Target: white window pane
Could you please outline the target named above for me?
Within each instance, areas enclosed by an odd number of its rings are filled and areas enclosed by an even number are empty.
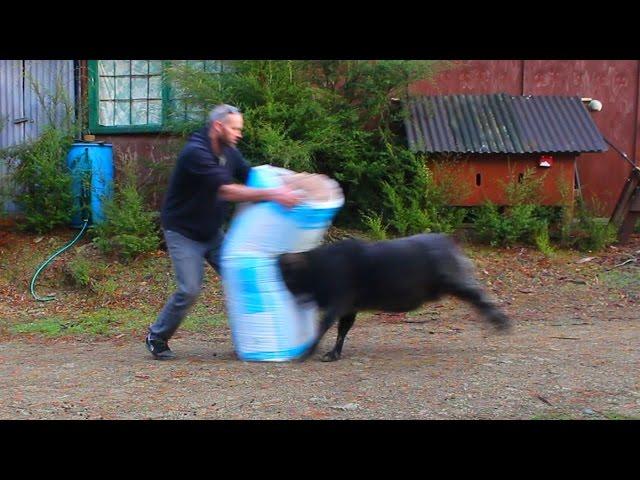
[[[140,78],[134,77],[132,79],[132,93],[131,98],[136,99],[147,99],[147,94],[148,82],[147,77]]]
[[[157,100],[150,100],[148,103],[148,124],[161,124],[161,101]]]
[[[148,71],[148,61],[146,60],[132,60],[132,74],[137,75],[147,75]]]
[[[157,76],[149,77],[149,98],[161,98],[161,77]]]
[[[132,124],[137,125],[142,125],[147,124],[147,100],[134,100],[132,103]]]
[[[161,74],[162,62],[161,60],[150,60],[149,63],[149,74]]]
[[[127,99],[131,98],[130,95],[130,81],[131,81],[130,77],[116,77],[116,99]]]
[[[191,60],[189,64],[192,69],[194,69],[200,71],[204,70],[204,62],[201,60],[193,60],[192,62]]]
[[[128,75],[131,73],[130,70],[130,60],[116,60],[115,63],[115,71],[116,75]]]
[[[116,102],[110,101],[100,101],[99,118],[99,125],[110,126],[114,124],[114,103]]]
[[[116,74],[115,73],[114,64],[114,60],[99,60],[98,63],[98,69],[99,75],[107,76]]]
[[[209,60],[205,61],[205,68],[207,72],[211,72],[220,73],[221,71],[221,64],[219,61],[213,60]]]
[[[177,84],[175,83],[171,85],[171,90],[173,98],[183,98],[185,95],[185,91]]]
[[[186,116],[188,120],[202,120],[204,115],[203,111],[201,110],[194,109],[190,109],[187,114]]]
[[[115,125],[130,125],[130,102],[120,101],[122,102],[116,102],[115,113]]]
[[[171,110],[170,112],[173,118],[184,118],[185,108],[184,103],[179,100],[176,99],[171,102]]]
[[[111,99],[111,100],[115,99],[115,82],[113,77],[100,77],[99,82],[99,95],[100,99]]]

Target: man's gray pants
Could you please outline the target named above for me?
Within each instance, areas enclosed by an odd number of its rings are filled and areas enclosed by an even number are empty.
[[[201,242],[190,239],[174,231],[164,229],[164,235],[167,247],[173,266],[177,285],[177,289],[168,300],[155,321],[149,328],[149,333],[152,340],[161,340],[168,341],[173,335],[187,314],[190,308],[195,302],[201,290],[203,281],[205,259],[220,276],[220,251],[223,235],[221,230],[211,241]]]

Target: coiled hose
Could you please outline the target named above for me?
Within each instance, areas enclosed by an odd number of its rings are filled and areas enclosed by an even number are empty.
[[[35,290],[36,279],[41,272],[59,255],[67,250],[79,240],[86,230],[90,220],[89,197],[90,199],[90,174],[84,173],[80,186],[81,212],[84,217],[81,229],[77,236],[69,243],[52,255],[36,269],[30,283],[30,292],[36,301],[50,301],[55,299],[55,294],[42,297],[38,296]],[[85,152],[73,161],[76,162],[80,160],[84,157],[88,159],[88,152],[85,148]]]
[[[38,296],[35,291],[35,286],[36,280],[38,276],[46,267],[53,259],[68,249],[72,246],[78,241],[85,231],[90,220],[85,219],[81,229],[77,236],[68,244],[56,252],[51,256],[43,263],[39,267],[36,271],[32,278],[30,285],[30,291],[35,300],[40,301],[50,301],[55,299],[55,294],[42,297]]]

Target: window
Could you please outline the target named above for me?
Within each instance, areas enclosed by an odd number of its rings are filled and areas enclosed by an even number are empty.
[[[211,60],[166,61],[162,60],[91,60],[89,64],[89,127],[92,133],[127,133],[160,131],[167,122],[167,118],[189,120],[206,118],[206,113],[188,102],[182,92],[174,85],[170,85],[165,74],[166,69],[172,65],[186,64],[192,68],[214,73],[222,73],[222,62]]]
[[[208,113],[201,108],[191,103],[184,93],[175,85],[171,85],[169,92],[169,106],[167,114],[172,120],[205,120]],[[209,60],[183,60],[181,61],[173,61],[170,65],[177,66],[187,66],[193,69],[213,73],[223,73],[223,64],[221,61]]]

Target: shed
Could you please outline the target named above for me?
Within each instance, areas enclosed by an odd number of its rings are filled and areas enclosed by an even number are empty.
[[[487,200],[505,206],[504,184],[511,178],[521,178],[528,168],[535,168],[535,176],[544,175],[541,203],[547,205],[559,205],[568,200],[562,186],[574,187],[577,175],[576,159],[582,153],[607,151],[607,146],[580,97],[570,96],[517,96],[500,93],[483,95],[440,95],[413,97],[407,102],[408,112],[405,122],[408,145],[412,151],[425,153],[441,167],[438,171],[453,175],[464,192],[451,203],[460,206],[476,206]],[[567,188],[568,192],[572,201],[575,188]]]

